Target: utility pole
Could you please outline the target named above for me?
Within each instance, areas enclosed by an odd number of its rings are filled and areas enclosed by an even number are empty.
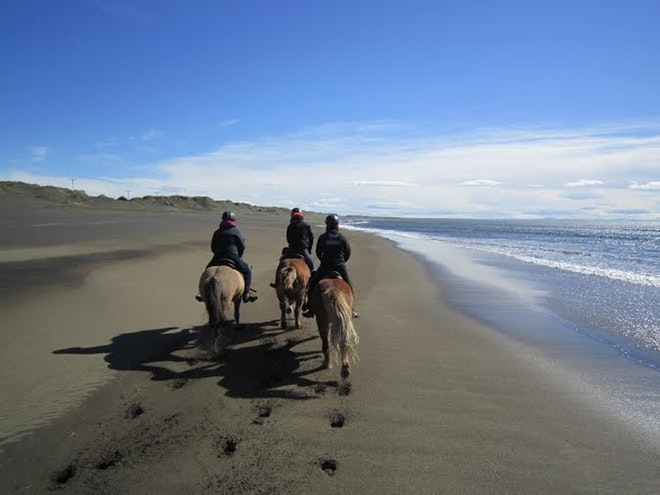
[[[128,190],[126,191],[127,195],[127,199],[131,200],[130,199],[130,192],[132,191]]]
[[[76,178],[70,178],[72,186],[72,190],[75,191],[75,184]]]

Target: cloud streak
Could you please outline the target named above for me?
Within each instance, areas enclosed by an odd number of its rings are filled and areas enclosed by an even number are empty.
[[[141,170],[152,170],[150,176],[123,180],[117,195],[130,188],[136,196],[174,188],[181,194],[210,196],[265,205],[300,206],[307,209],[332,210],[342,214],[372,214],[376,215],[534,218],[544,216],[609,218],[635,216],[642,218],[658,218],[658,203],[651,193],[659,188],[657,165],[660,161],[660,126],[614,125],[576,129],[507,128],[478,130],[460,134],[432,133],[409,124],[382,122],[357,122],[345,124],[331,124],[284,135],[225,144],[207,153],[177,157],[141,165]],[[599,194],[577,194],[577,190],[586,189]],[[571,189],[575,194],[564,194]]]

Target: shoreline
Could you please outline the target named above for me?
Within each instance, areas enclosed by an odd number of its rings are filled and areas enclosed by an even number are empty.
[[[83,333],[48,348],[57,357],[76,367],[84,349],[106,348],[88,354],[96,365],[112,369],[118,376],[60,421],[2,452],[2,493],[42,493],[52,487],[67,493],[367,493],[402,492],[652,493],[657,486],[657,449],[635,442],[617,422],[598,415],[583,403],[579,391],[566,390],[509,338],[446,304],[447,281],[437,280],[423,262],[386,239],[362,232],[347,231],[354,253],[348,267],[356,287],[360,359],[347,386],[340,382],[337,370],[319,370],[320,347],[314,322],[308,319],[301,330],[281,331],[275,293],[269,289],[288,218],[238,219],[249,244],[245,259],[252,265],[259,301],[244,307],[245,330],[232,333],[234,343],[222,361],[204,360],[203,313],[193,298],[198,276],[209,255],[201,244],[215,228],[213,222],[198,231],[199,243],[171,253],[178,265],[164,266],[158,257],[98,264],[84,280],[84,291],[106,298],[108,327],[85,326],[97,313],[81,314]],[[153,280],[155,293],[146,297],[151,285],[141,280]],[[72,293],[73,307],[83,301]],[[110,310],[121,303],[121,313]]]
[[[655,426],[660,419],[657,406],[660,402],[660,390],[657,386],[658,372],[656,361],[647,356],[658,356],[650,351],[634,350],[604,338],[595,332],[572,321],[564,319],[547,308],[541,291],[521,278],[525,267],[512,271],[508,265],[509,259],[499,260],[496,255],[470,252],[460,255],[469,259],[470,268],[465,266],[465,261],[456,261],[456,252],[461,249],[448,245],[440,251],[444,254],[434,260],[424,253],[424,248],[416,249],[380,233],[371,233],[391,242],[394,247],[410,254],[427,268],[429,276],[444,288],[443,302],[460,313],[508,339],[521,356],[527,356],[549,375],[554,376],[559,387],[576,390],[596,414],[618,421],[624,429],[652,448],[660,448],[660,430]],[[439,259],[447,259],[461,268],[455,269],[443,264]]]

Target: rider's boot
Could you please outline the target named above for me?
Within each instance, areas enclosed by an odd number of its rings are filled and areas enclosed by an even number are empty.
[[[307,307],[307,308],[302,315],[302,316],[307,318],[311,318],[315,316],[315,314],[312,308],[311,307]]]
[[[256,301],[258,298],[258,296],[250,294],[250,290],[248,287],[244,292],[242,297],[242,301],[245,303],[252,302]]]

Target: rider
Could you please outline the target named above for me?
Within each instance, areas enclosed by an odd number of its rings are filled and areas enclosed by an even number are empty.
[[[319,237],[316,249],[316,255],[321,261],[319,269],[313,273],[309,283],[308,296],[311,295],[312,291],[318,282],[328,273],[333,271],[338,272],[345,281],[350,285],[353,291],[353,286],[348,274],[346,267],[346,262],[350,259],[351,253],[351,248],[349,242],[343,234],[339,233],[339,217],[335,214],[330,214],[325,218],[326,232]],[[314,312],[311,305],[307,304],[306,312],[302,315],[309,318],[314,316]],[[353,310],[353,317],[356,318],[359,316],[357,312]]]
[[[222,219],[218,229],[214,232],[211,243],[211,250],[215,254],[206,267],[215,266],[222,258],[231,260],[238,271],[242,273],[245,281],[245,287],[242,299],[244,303],[256,301],[259,297],[250,294],[250,289],[252,274],[250,267],[242,258],[246,247],[245,241],[243,236],[236,226],[236,218],[234,213],[230,211],[225,211],[222,215]]]
[[[296,207],[291,210],[291,218],[286,231],[286,237],[288,244],[287,255],[291,255],[298,254],[302,255],[311,272],[314,272],[314,263],[311,254],[314,238],[310,225],[304,221],[304,216],[300,208]]]

